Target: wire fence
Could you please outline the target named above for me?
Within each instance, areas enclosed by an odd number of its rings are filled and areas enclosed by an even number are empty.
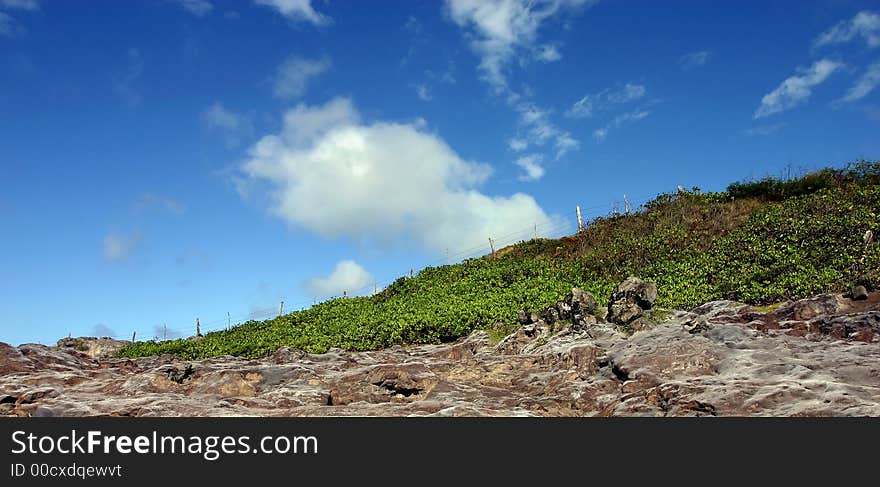
[[[485,244],[463,249],[458,249],[454,252],[446,251],[444,256],[416,267],[411,267],[404,272],[382,280],[377,280],[359,289],[347,291],[342,295],[324,297],[321,302],[346,297],[370,295],[381,291],[394,282],[403,277],[413,277],[426,268],[447,264],[454,264],[473,258],[481,257],[514,244],[536,238],[545,239],[559,238],[577,233],[581,217],[585,218],[584,227],[593,219],[618,213],[639,211],[645,204],[657,196],[643,197],[631,201],[624,195],[623,200],[604,205],[598,205],[590,207],[578,207],[578,223],[565,219],[559,219],[541,224],[537,224],[499,236],[488,236]],[[263,320],[276,317],[283,313],[301,310],[317,304],[317,300],[312,299],[289,303],[282,300],[278,306],[254,309],[245,314],[232,315],[228,311],[225,316],[203,322],[196,317],[191,325],[184,327],[168,327],[166,323],[154,325],[151,329],[134,329],[131,334],[112,334],[108,337],[120,340],[164,340],[189,337],[199,333],[204,334],[231,328],[251,320]],[[621,201],[625,205],[622,212],[620,205]]]

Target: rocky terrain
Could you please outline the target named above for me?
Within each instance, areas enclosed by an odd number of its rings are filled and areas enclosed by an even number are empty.
[[[189,362],[168,355],[126,360],[107,357],[122,344],[83,339],[64,339],[56,347],[28,344],[15,347],[0,343],[0,416],[320,416],[341,415],[420,416],[634,416],[880,416],[880,293],[857,293],[851,297],[827,294],[763,309],[729,301],[714,301],[688,311],[651,309],[657,288],[632,277],[617,287],[606,308],[598,308],[594,297],[576,288],[562,301],[544,311],[521,311],[517,330],[495,343],[485,331],[476,332],[454,343],[400,347],[368,352],[333,351],[315,355],[285,348],[257,361],[228,356]]]

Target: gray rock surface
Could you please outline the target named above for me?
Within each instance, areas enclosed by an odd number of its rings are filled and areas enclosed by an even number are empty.
[[[859,302],[836,294],[787,303],[768,311],[729,301],[711,302],[689,311],[669,310],[662,322],[628,335],[614,324],[552,325],[527,312],[529,322],[496,344],[481,330],[454,343],[395,347],[379,351],[314,354],[283,348],[260,360],[226,357],[189,361],[167,356],[132,359],[96,358],[75,348],[0,344],[0,415],[19,416],[513,416],[880,416],[880,295],[873,293]],[[639,299],[650,301],[650,290]]]

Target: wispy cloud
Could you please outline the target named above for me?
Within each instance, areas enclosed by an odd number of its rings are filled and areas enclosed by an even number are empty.
[[[134,212],[138,213],[152,209],[160,209],[178,215],[183,214],[187,208],[185,204],[173,198],[159,194],[150,192],[142,193],[137,200],[133,208]]]
[[[531,154],[529,155],[520,157],[513,162],[523,170],[519,177],[519,180],[524,181],[536,181],[544,177],[545,171],[541,164],[543,159],[543,156],[539,154]]]
[[[242,138],[251,134],[253,129],[251,121],[248,117],[234,112],[228,109],[220,102],[215,102],[203,112],[201,116],[202,121],[209,129],[219,131],[224,135],[227,148],[234,148],[239,146]]]
[[[471,49],[480,57],[479,69],[484,80],[492,86],[496,93],[505,93],[508,89],[506,69],[515,58],[522,62],[530,58],[545,61],[556,61],[562,56],[553,45],[548,44],[536,46],[538,32],[542,24],[562,12],[572,12],[596,3],[596,0],[447,0],[446,5],[447,15],[460,27],[469,31]]]
[[[419,84],[414,87],[416,91],[418,98],[424,101],[428,101],[432,100],[432,96],[430,90],[427,85],[423,84]]]
[[[289,99],[301,97],[306,91],[309,81],[327,71],[331,66],[331,62],[328,58],[314,59],[309,59],[297,56],[291,56],[282,63],[277,70],[273,78],[273,91],[276,97],[285,99]]]
[[[880,62],[875,62],[867,67],[865,71],[851,88],[847,92],[841,100],[843,102],[851,102],[859,100],[865,97],[873,91],[880,83]]]
[[[178,4],[190,13],[198,17],[203,17],[209,14],[213,10],[214,6],[210,1],[204,0],[178,0]]]
[[[530,145],[543,146],[549,143],[555,150],[557,160],[568,152],[579,148],[579,142],[567,131],[561,129],[550,120],[550,111],[528,102],[519,102],[514,107],[519,115],[519,122],[525,131],[522,136],[513,138],[514,144],[508,141],[508,146],[515,150],[526,150]]]
[[[142,242],[143,238],[139,231],[128,235],[117,233],[111,233],[105,236],[103,243],[103,253],[104,257],[108,262],[117,263],[126,261],[134,251],[139,247]]]
[[[321,299],[336,296],[342,296],[344,292],[349,296],[362,291],[374,282],[373,276],[353,260],[344,260],[337,263],[332,272],[328,276],[315,277],[306,281],[304,286],[310,297]]]
[[[760,125],[746,130],[745,134],[749,136],[767,136],[775,133],[779,131],[787,125],[786,123],[776,123],[778,124],[766,125]]]
[[[566,116],[573,118],[584,118],[592,116],[594,113],[612,108],[613,106],[632,102],[640,99],[645,96],[647,91],[644,85],[631,83],[627,83],[621,87],[610,89],[606,89],[594,95],[586,95],[575,102],[565,113]]]
[[[317,26],[325,26],[333,23],[331,18],[315,10],[311,0],[254,0],[255,4],[270,7],[288,19],[295,22],[307,22]]]
[[[819,35],[814,42],[814,46],[817,47],[846,43],[858,38],[863,40],[869,47],[874,48],[880,46],[880,13],[865,10],[858,12],[850,21],[841,21],[826,31]]]
[[[798,70],[800,74],[794,75],[786,79],[775,89],[763,97],[759,106],[754,115],[754,120],[788,110],[804,103],[809,99],[812,93],[812,88],[824,82],[832,73],[841,68],[844,64],[826,59],[821,59],[808,68]]]
[[[598,142],[602,142],[606,139],[612,129],[620,128],[623,125],[645,119],[651,114],[651,111],[645,108],[639,108],[634,110],[617,115],[607,124],[604,127],[594,130],[593,135],[594,139]]]
[[[38,0],[0,0],[0,7],[11,9],[16,9],[28,11],[35,11],[40,10],[41,2]]]
[[[134,48],[130,48],[127,52],[127,68],[112,77],[113,90],[126,101],[132,107],[139,105],[142,99],[141,95],[137,87],[137,83],[142,75],[144,70],[144,62],[138,49]]]
[[[679,58],[678,63],[682,70],[687,71],[707,64],[711,59],[712,55],[711,51],[705,50],[685,54]]]
[[[0,35],[8,37],[14,37],[23,33],[24,29],[17,22],[13,17],[3,12],[0,12]]]
[[[522,151],[528,148],[528,141],[521,138],[514,137],[508,140],[508,147],[512,150],[518,152]]]

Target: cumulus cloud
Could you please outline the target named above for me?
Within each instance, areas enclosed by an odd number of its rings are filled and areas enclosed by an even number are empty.
[[[710,51],[703,50],[686,54],[679,58],[678,63],[682,70],[690,70],[706,64],[710,61],[712,54]]]
[[[564,114],[571,118],[584,118],[592,116],[596,112],[609,109],[615,105],[623,104],[635,101],[645,96],[646,90],[645,85],[627,83],[621,87],[612,89],[605,89],[598,93],[591,95],[586,95],[574,103]]]
[[[362,291],[374,282],[373,276],[357,263],[351,260],[344,260],[337,263],[334,269],[329,275],[325,276],[312,278],[306,281],[304,286],[310,297],[319,299],[337,296],[342,296],[344,292],[349,296]]]
[[[329,69],[331,65],[330,60],[326,58],[320,59],[309,59],[296,56],[291,56],[283,63],[278,68],[273,78],[273,91],[276,97],[286,99],[291,99],[301,97],[305,92],[309,81],[313,78],[323,73]]]
[[[523,169],[523,173],[518,177],[522,181],[536,181],[542,178],[545,172],[545,171],[541,164],[544,157],[539,154],[532,154],[518,158],[514,163]]]
[[[138,248],[142,241],[142,236],[139,232],[128,235],[117,233],[111,233],[106,235],[103,241],[103,254],[105,259],[109,262],[117,263],[126,261],[130,256],[132,252]]]
[[[270,7],[274,9],[286,18],[296,22],[304,21],[319,26],[324,26],[332,23],[332,19],[314,9],[311,0],[254,0],[255,4]]]
[[[786,79],[775,89],[763,97],[760,105],[754,115],[755,119],[764,117],[791,109],[806,102],[812,94],[812,88],[822,83],[834,72],[843,66],[844,64],[826,59],[821,59],[813,64],[810,68],[797,70],[801,73]]]
[[[446,0],[447,15],[461,28],[468,29],[471,37],[471,49],[481,58],[479,68],[483,77],[497,92],[502,93],[508,89],[505,71],[509,63],[523,53],[529,53],[536,59],[544,61],[558,60],[561,56],[553,45],[545,45],[535,49],[537,36],[540,25],[560,12],[570,11],[596,3],[596,0]]]
[[[185,10],[198,17],[202,17],[210,13],[214,8],[212,3],[206,0],[178,0],[178,2]]]
[[[880,62],[876,62],[868,67],[853,86],[847,92],[841,101],[846,102],[851,102],[859,100],[871,93],[880,83]]]
[[[862,39],[869,47],[874,48],[880,46],[880,16],[877,12],[865,11],[860,11],[850,21],[842,21],[823,33],[815,40],[814,45],[817,47],[846,43],[858,38]]]
[[[321,106],[300,105],[286,112],[280,133],[263,137],[250,149],[250,156],[240,169],[246,184],[268,184],[272,198],[271,211],[285,221],[327,237],[343,236],[374,243],[388,243],[399,238],[410,239],[436,251],[481,245],[489,236],[506,234],[535,223],[548,225],[552,221],[531,196],[519,193],[508,196],[490,196],[476,189],[490,177],[491,169],[487,165],[463,159],[438,136],[426,131],[423,124],[388,122],[364,123],[349,99],[337,98]]]

